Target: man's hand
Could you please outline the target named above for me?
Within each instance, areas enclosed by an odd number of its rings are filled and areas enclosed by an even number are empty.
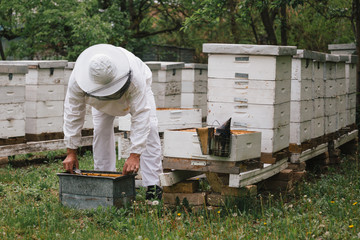
[[[71,173],[72,175],[73,173],[73,169],[74,167],[79,168],[79,165],[76,152],[76,149],[69,149],[68,147],[67,152],[67,156],[65,160],[63,162],[63,166],[66,171]]]
[[[122,173],[125,175],[133,173],[135,173],[139,170],[140,162],[140,154],[131,153],[129,157],[126,161],[124,165]]]

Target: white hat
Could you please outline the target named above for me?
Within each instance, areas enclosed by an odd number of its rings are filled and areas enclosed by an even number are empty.
[[[81,89],[88,94],[95,96],[108,96],[120,90],[128,80],[130,73],[129,61],[125,53],[115,46],[108,44],[97,44],[84,50],[77,59],[73,70],[76,81]]]

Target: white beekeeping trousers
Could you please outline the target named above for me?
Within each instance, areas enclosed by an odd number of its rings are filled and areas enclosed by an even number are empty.
[[[94,170],[105,171],[116,171],[116,155],[115,148],[114,125],[114,121],[115,117],[99,111],[92,107],[92,112],[94,128],[93,150],[94,166]],[[161,149],[161,145],[158,130],[158,122],[156,114],[156,108],[154,98],[151,91],[147,93],[148,100],[151,104],[150,119],[150,132],[147,139],[146,146],[146,150],[141,155],[140,162],[140,166],[142,179],[142,183],[144,187],[152,185],[156,185],[160,186],[159,175],[162,171],[162,167],[161,158],[162,154]]]

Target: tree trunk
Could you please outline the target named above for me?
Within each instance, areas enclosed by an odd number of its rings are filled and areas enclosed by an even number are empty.
[[[275,33],[273,26],[273,22],[270,17],[269,14],[268,8],[267,6],[263,6],[263,7],[260,14],[265,30],[266,31],[269,44],[273,45],[277,45],[277,41]]]
[[[230,21],[231,31],[233,38],[234,43],[239,43],[240,41],[240,37],[237,30],[238,28],[236,21],[236,1],[232,0],[230,0],[228,1],[228,5],[230,12]]]
[[[281,6],[280,12],[281,12],[280,16],[281,20],[281,44],[285,46],[287,45],[287,17],[286,8],[287,6],[285,1],[282,1]]]
[[[0,37],[0,53],[2,60],[6,60],[6,56],[5,56],[3,47],[2,43],[2,39]]]

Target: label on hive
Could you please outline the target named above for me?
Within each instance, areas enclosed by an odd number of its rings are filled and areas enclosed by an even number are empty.
[[[244,80],[209,78],[208,81],[208,102],[237,102],[242,99],[246,102],[250,104],[278,104],[290,101],[290,94],[291,82],[288,80],[274,81],[264,80]]]
[[[210,54],[208,60],[208,77],[215,78],[247,79],[258,80],[286,80],[291,79],[291,56],[264,56],[252,55],[248,56],[240,55],[236,55]],[[249,61],[238,61],[239,57],[248,57]]]
[[[260,151],[261,147],[261,133],[257,132],[247,131],[232,131],[230,143],[230,157],[222,157],[211,155],[202,155],[201,147],[198,136],[195,129],[189,129],[187,130],[173,130],[165,131],[164,136],[164,156],[167,157],[186,158],[191,159],[201,159],[223,161],[240,161],[248,159],[257,158],[261,155]],[[181,147],[179,147],[179,143],[181,143]]]
[[[286,125],[290,123],[290,102],[283,103],[274,105],[254,104],[249,104],[245,102],[228,103],[218,102],[208,102],[208,109],[207,124],[210,126],[215,126],[220,123],[226,121],[231,117],[232,119],[231,128],[234,129],[260,128],[267,129],[271,129]]]

